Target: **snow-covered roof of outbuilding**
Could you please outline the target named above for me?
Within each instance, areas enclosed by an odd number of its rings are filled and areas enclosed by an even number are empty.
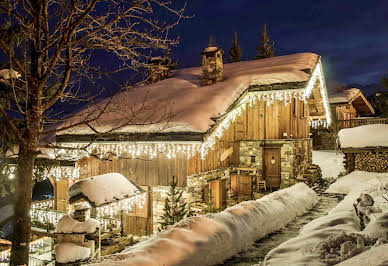
[[[117,201],[123,199],[132,197],[142,193],[144,193],[144,191],[134,183],[126,178],[126,177],[119,173],[108,173],[110,174],[105,174],[91,177],[81,180],[72,185],[69,189],[69,202],[71,203],[76,201],[82,198],[89,202],[93,207],[97,207]]]
[[[365,125],[352,128],[341,129],[338,134],[339,142],[341,148],[360,148],[383,147],[388,147],[388,124],[372,124],[370,125]]]
[[[57,132],[57,135],[81,135],[96,134],[96,130],[103,133],[110,131],[114,128],[114,133],[152,133],[159,132],[206,133],[214,123],[214,118],[220,117],[227,112],[229,107],[248,89],[252,86],[261,86],[288,83],[279,89],[289,89],[289,83],[307,83],[319,59],[319,55],[312,53],[300,53],[290,55],[255,60],[224,64],[223,69],[223,81],[210,85],[201,87],[200,82],[202,78],[202,67],[196,67],[176,70],[171,77],[153,84],[140,86],[119,93],[113,99],[101,101],[73,114],[71,118],[59,126],[62,130]],[[98,118],[98,120],[85,125],[81,125],[71,128],[67,128],[86,119]],[[104,114],[99,117],[101,109],[108,105]],[[300,89],[304,89],[304,84],[300,84]]]
[[[333,91],[329,91],[329,102],[332,103],[347,103],[351,101],[355,96],[361,92],[360,89],[356,88],[352,88],[348,89],[337,89]]]

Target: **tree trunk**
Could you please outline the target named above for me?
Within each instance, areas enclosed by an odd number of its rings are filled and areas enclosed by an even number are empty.
[[[32,194],[33,168],[35,157],[35,151],[27,147],[21,143],[19,152],[18,165],[17,178],[16,193],[14,209],[14,214],[13,227],[14,225],[12,245],[10,265],[28,265],[29,259],[29,247],[31,227],[31,221],[29,212],[30,210]]]

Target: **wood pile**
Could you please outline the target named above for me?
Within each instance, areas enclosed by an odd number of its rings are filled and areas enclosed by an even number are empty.
[[[354,162],[355,166],[355,170],[365,171],[372,172],[388,172],[388,152],[378,152],[376,153],[369,152],[365,153],[356,153],[355,156]]]

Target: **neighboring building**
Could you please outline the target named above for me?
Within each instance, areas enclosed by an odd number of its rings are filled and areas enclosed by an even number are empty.
[[[336,149],[337,145],[336,141],[337,137],[337,132],[341,129],[354,127],[360,125],[371,123],[371,120],[365,120],[365,118],[369,118],[375,114],[375,111],[360,89],[356,88],[348,88],[344,87],[342,88],[338,88],[334,90],[329,90],[329,100],[331,112],[332,123],[330,128],[318,128],[313,131],[313,143],[314,149],[323,150],[329,150]]]
[[[365,97],[360,89],[356,88],[352,88],[348,89],[345,88],[341,88],[329,93],[329,99],[331,110],[333,122],[340,121],[348,121],[355,118],[372,116],[376,113],[372,106],[369,102]]]
[[[60,152],[78,159],[81,178],[118,171],[138,185],[150,186],[152,191],[153,217],[154,229],[162,212],[169,182],[172,176],[177,176],[178,185],[185,188],[184,198],[193,205],[204,201],[206,190],[210,188],[216,206],[221,208],[234,203],[233,197],[241,193],[249,194],[257,178],[267,180],[267,187],[275,189],[292,185],[308,176],[311,171],[311,150],[310,125],[330,123],[330,113],[320,57],[312,53],[303,53],[257,60],[227,64],[222,63],[222,50],[215,47],[209,47],[202,52],[202,67],[179,69],[172,73],[170,78],[122,92],[114,97],[112,101],[103,101],[79,112],[59,127],[56,139],[58,145],[81,147],[93,140],[93,144],[87,146],[87,152]],[[253,177],[236,173],[237,167],[254,169]],[[89,120],[87,124],[78,124],[84,119]],[[104,108],[107,112],[101,115],[100,110]],[[75,124],[79,125],[71,129],[66,128]]]

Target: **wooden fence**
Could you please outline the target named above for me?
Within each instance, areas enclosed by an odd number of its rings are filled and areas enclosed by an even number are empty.
[[[358,118],[360,119],[341,120],[339,120],[333,123],[333,125],[335,128],[336,132],[337,132],[342,129],[347,128],[351,128],[364,125],[375,124],[388,124],[388,118]]]

